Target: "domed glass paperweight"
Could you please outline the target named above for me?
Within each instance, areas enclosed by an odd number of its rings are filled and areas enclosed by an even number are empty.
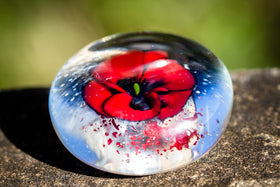
[[[119,34],[103,38],[88,45],[68,60],[59,71],[52,84],[49,97],[49,111],[55,129],[58,136],[67,149],[80,160],[89,165],[104,171],[125,175],[146,175],[164,172],[182,167],[199,158],[213,147],[224,131],[230,116],[233,98],[232,83],[228,71],[220,60],[211,52],[201,45],[191,40],[170,34],[147,32]]]

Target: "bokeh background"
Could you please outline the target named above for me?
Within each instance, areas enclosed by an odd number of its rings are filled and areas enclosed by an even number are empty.
[[[192,39],[204,45],[216,54],[226,65],[230,70],[254,68],[280,67],[280,0],[237,0],[233,1],[217,0],[100,0],[81,0],[77,1],[71,0],[47,0],[0,0],[0,89],[49,86],[61,66],[75,53],[85,45],[99,38],[115,33],[147,30],[152,31],[161,31],[181,35]]]

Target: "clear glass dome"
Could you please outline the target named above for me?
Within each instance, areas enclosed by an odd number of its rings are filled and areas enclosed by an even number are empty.
[[[169,34],[149,32],[119,34],[103,38],[90,44],[82,49],[65,63],[55,78],[52,84],[49,97],[49,111],[55,129],[60,139],[68,150],[79,159],[87,164],[104,171],[125,175],[146,175],[164,172],[182,167],[199,158],[213,147],[224,131],[230,116],[233,98],[233,92],[232,83],[228,71],[220,60],[209,50],[192,40]]]

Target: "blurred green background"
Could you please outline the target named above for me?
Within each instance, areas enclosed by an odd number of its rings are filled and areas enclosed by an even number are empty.
[[[204,45],[216,54],[226,65],[230,70],[250,68],[280,67],[280,37],[280,0],[237,0],[233,1],[217,0],[111,0],[98,0],[62,1],[50,0],[46,1],[32,0],[0,0],[0,89],[16,87],[50,86],[52,80],[62,65],[75,53],[86,44],[101,37],[115,33],[147,30],[168,32],[188,37]]]

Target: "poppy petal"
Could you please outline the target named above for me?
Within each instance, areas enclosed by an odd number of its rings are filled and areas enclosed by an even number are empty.
[[[163,86],[164,87],[170,91],[180,91],[192,89],[195,83],[194,79],[191,73],[181,65],[176,62],[178,61],[167,59],[169,60],[158,60],[153,62],[149,64],[145,72],[144,77],[149,84],[154,84],[157,82],[162,82]]]
[[[159,95],[159,97],[164,106],[161,110],[160,114],[158,116],[159,119],[162,120],[168,117],[171,117],[175,115],[180,112],[191,94],[191,91],[177,91],[173,92],[169,92],[168,94],[163,95]]]
[[[142,111],[140,110],[136,110],[130,107],[130,104],[132,100],[132,98],[129,94],[125,93],[116,94],[112,96],[104,103],[103,108],[103,109],[108,115],[127,120],[134,121],[139,121],[144,120],[151,119],[158,115],[160,111],[161,103],[159,99],[157,94],[153,92],[146,96],[151,102],[153,105],[152,109]]]
[[[166,59],[168,56],[166,52],[160,51],[154,50],[156,51],[149,51],[144,53],[144,64],[157,60],[162,59]]]
[[[112,96],[112,93],[103,85],[94,80],[92,81],[86,85],[84,92],[84,97],[87,103],[94,109],[99,113],[104,115],[107,116],[108,116],[103,110],[101,106],[105,100]]]
[[[143,67],[144,53],[141,51],[129,51],[124,54],[115,56],[99,64],[93,71],[93,75],[95,79],[101,82],[110,81],[115,84],[116,84],[118,80],[128,78],[137,77],[137,78],[141,75],[143,71]]]

